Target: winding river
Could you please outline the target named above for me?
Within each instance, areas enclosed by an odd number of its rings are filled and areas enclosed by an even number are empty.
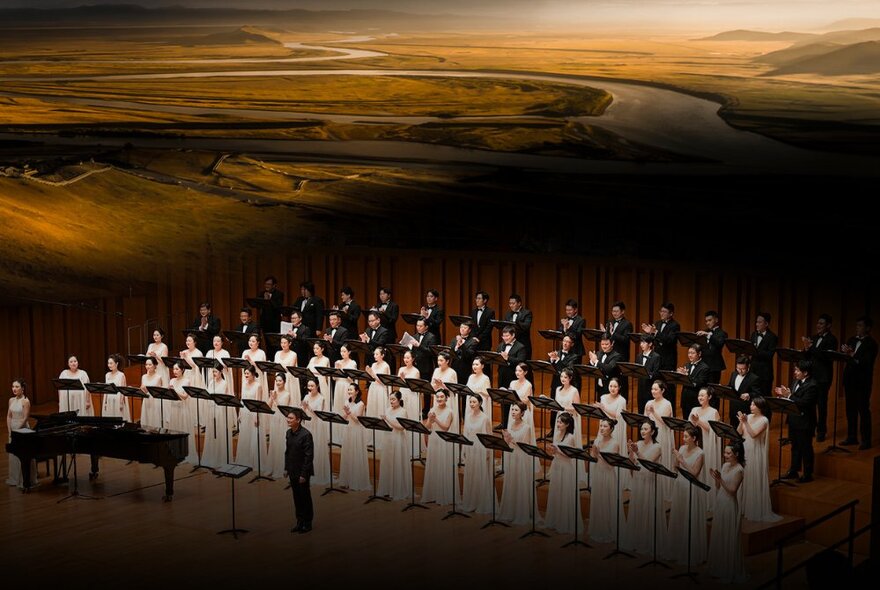
[[[393,159],[517,166],[566,172],[613,173],[647,172],[654,173],[779,173],[830,172],[853,175],[876,175],[877,163],[875,159],[799,149],[754,133],[733,129],[718,114],[718,103],[667,89],[597,78],[542,73],[447,70],[351,69],[253,69],[239,70],[5,78],[9,81],[57,82],[82,81],[162,80],[200,78],[327,76],[385,76],[527,80],[601,88],[612,94],[613,102],[601,116],[572,119],[613,131],[627,140],[718,162],[709,164],[686,164],[613,162],[493,152],[406,142],[368,141],[320,141],[197,139],[176,140],[121,138],[142,145],[171,146],[273,153],[304,154],[351,159]],[[433,121],[468,120],[468,117],[451,118],[332,114],[273,110],[171,106],[136,102],[26,94],[31,97],[67,103],[197,115],[214,114],[277,120],[323,120],[347,122],[418,124]],[[210,65],[237,63],[281,64],[345,61],[388,56],[382,52],[339,46],[347,42],[367,42],[370,36],[334,41],[334,46],[293,43],[284,44],[291,49],[319,50],[330,54],[307,57],[285,58],[202,59],[125,61],[120,63],[148,63]],[[53,143],[78,143],[77,138],[41,137]],[[116,144],[116,139],[82,138],[92,143]],[[0,138],[22,138],[21,134],[3,134]],[[0,91],[0,96],[22,96],[26,95]],[[477,117],[482,120],[509,117]],[[118,63],[91,61],[79,63]]]

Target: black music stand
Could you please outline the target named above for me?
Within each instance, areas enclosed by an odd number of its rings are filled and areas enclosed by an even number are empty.
[[[743,356],[754,357],[757,352],[755,345],[750,340],[728,338],[724,344],[728,349],[731,352],[736,356],[745,355]]]
[[[231,481],[231,503],[232,525],[230,529],[221,530],[216,534],[222,534],[231,533],[234,539],[238,540],[238,534],[249,532],[245,529],[237,528],[235,516],[235,480],[240,478],[252,471],[251,467],[243,465],[231,464],[225,464],[211,471],[219,477],[228,477]]]
[[[638,430],[644,422],[650,421],[650,418],[644,415],[636,413],[621,411],[621,417],[627,426],[637,428],[637,433],[636,440],[640,439],[640,434]]]
[[[254,365],[248,360],[243,358],[237,357],[226,357],[220,360],[224,366],[233,369],[238,369],[242,370],[249,369]]]
[[[507,360],[503,357],[501,353],[493,351],[478,351],[476,356],[481,357],[485,363],[489,364],[500,365],[507,365]]]
[[[364,364],[369,365],[372,358],[372,350],[368,344],[356,339],[345,340],[344,343],[351,353],[352,357],[356,360],[358,354],[364,354]]]
[[[422,408],[420,409],[422,417],[426,417],[425,407],[431,407],[431,397],[435,392],[430,382],[419,378],[406,378],[405,381],[409,389],[414,392],[422,394]]]
[[[265,439],[260,436],[260,414],[266,414],[271,415],[275,413],[267,403],[261,400],[249,399],[241,399],[242,405],[251,412],[257,414],[256,436],[257,438],[257,474],[247,483],[253,483],[259,480],[275,481],[272,477],[262,476],[261,467],[261,446],[265,447]]]
[[[498,403],[500,411],[503,415],[503,403],[511,404],[519,402],[518,395],[513,391],[503,388],[488,388],[487,391],[490,397],[491,401]],[[502,423],[492,429],[494,431],[503,430],[507,417],[502,415],[501,418]],[[501,470],[497,475],[504,475],[504,454],[502,453],[501,457],[502,461]],[[493,474],[494,472],[494,458],[493,460]],[[491,420],[491,410],[490,412],[490,422]]]
[[[373,492],[364,503],[367,504],[375,500],[390,501],[389,498],[377,495],[377,485],[378,473],[376,465],[376,431],[380,430],[384,432],[389,432],[393,429],[388,425],[384,419],[375,417],[361,416],[357,418],[361,425],[372,431],[372,439],[373,443],[371,448],[373,469]]]
[[[616,424],[616,421],[611,418],[599,407],[588,404],[573,403],[572,405],[579,416],[583,416],[587,418],[587,444],[585,448],[591,448],[593,443],[591,437],[591,424],[590,419],[605,420]],[[591,470],[587,470],[587,483],[586,490],[591,492]],[[583,444],[579,440],[577,444]]]
[[[419,421],[400,417],[396,419],[403,429],[411,432],[411,449],[414,450],[416,443],[416,435],[429,435],[431,431]],[[403,509],[404,512],[412,508],[416,508],[429,509],[425,505],[415,502],[415,497],[414,488],[415,490],[414,464],[419,459],[411,459],[411,502],[406,505]]]
[[[286,368],[282,365],[273,361],[257,361],[255,364],[260,371],[262,371],[268,375],[287,374]]]
[[[744,439],[732,425],[726,422],[709,420],[708,423],[712,431],[719,437],[730,441],[743,443]]]
[[[229,408],[241,408],[242,406],[240,401],[236,396],[227,394],[212,394],[211,397],[212,401],[218,406]],[[229,437],[228,410],[224,412],[226,444],[226,454],[227,462],[230,462],[231,448]]]
[[[160,432],[163,428],[164,422],[164,400],[173,401],[181,401],[181,399],[174,389],[157,386],[147,386],[147,390],[152,397],[160,401]]]
[[[401,358],[406,352],[410,350],[409,347],[398,344],[393,343],[389,343],[384,346],[395,355]]]
[[[730,413],[729,402],[741,402],[739,395],[734,388],[718,384],[707,385],[713,396],[719,397],[719,415],[723,418],[725,414],[722,410],[721,402],[726,401],[728,402],[728,416]]]
[[[678,477],[677,472],[672,471],[660,463],[650,461],[643,459],[639,459],[639,464],[654,474],[654,497],[653,534],[653,540],[652,544],[653,550],[653,555],[651,560],[639,566],[641,568],[653,565],[658,565],[670,570],[669,565],[657,559],[657,520],[658,498],[658,475],[662,475],[673,479]]]
[[[649,374],[646,368],[642,365],[634,363],[622,362],[618,362],[617,366],[620,370],[621,376],[629,379],[629,387],[628,391],[630,406],[631,409],[635,406],[633,413],[637,413],[639,408],[637,400],[638,396],[638,379],[649,379]]]
[[[206,384],[209,380],[208,373],[210,369],[222,369],[223,367],[219,359],[211,357],[192,357],[191,359],[197,367],[199,367],[202,371],[203,379]]]
[[[84,384],[79,379],[65,378],[64,379],[58,378],[52,380],[53,385],[56,390],[67,390],[67,396],[68,411],[71,411],[70,400],[70,390],[84,391]]]
[[[473,317],[466,315],[450,315],[446,317],[448,317],[455,327],[459,327],[463,323],[473,321]]]
[[[833,411],[834,415],[833,419],[832,444],[825,449],[824,453],[829,454],[836,452],[851,453],[847,448],[837,445],[837,422],[838,402],[840,395],[840,389],[843,379],[842,374],[845,363],[850,361],[851,357],[848,354],[836,351],[826,350],[828,351],[816,351],[819,358],[825,358],[837,363],[837,377]]]
[[[459,432],[463,432],[463,427],[466,411],[467,396],[480,397],[466,385],[460,384],[456,382],[444,382],[444,387],[450,392],[455,394],[458,398],[457,402],[459,407]],[[463,468],[462,455],[462,449],[460,444],[458,450],[459,451],[458,466]]]
[[[541,430],[544,431],[544,420],[547,410],[555,412],[565,412],[564,408],[557,402],[553,398],[541,396],[529,396],[528,398],[534,406],[541,410]],[[547,466],[545,461],[543,467],[543,477],[537,480],[537,488],[549,482],[547,475]],[[549,442],[553,438],[546,435],[536,442]],[[548,434],[554,431],[552,423]]]
[[[154,357],[144,354],[131,354],[129,355],[125,355],[130,364],[141,364],[141,365],[145,364],[146,360]]]
[[[337,424],[348,425],[348,421],[342,416],[334,412],[314,410],[315,415],[320,419],[328,423],[330,432],[332,434],[333,423]],[[347,493],[344,489],[334,488],[333,483],[332,458],[332,437],[328,445],[328,457],[330,466],[329,473],[329,486],[324,491],[321,496],[326,495],[332,492]]]
[[[415,325],[418,320],[423,317],[420,313],[403,313],[399,316],[404,322],[408,324]]]
[[[565,335],[562,331],[550,329],[544,330],[538,330],[538,334],[545,339],[552,342],[555,349],[555,342],[560,341],[564,338]]]
[[[441,520],[445,520],[455,516],[461,516],[467,518],[471,516],[456,510],[456,498],[458,495],[458,476],[455,459],[454,446],[453,449],[452,474],[452,507]],[[475,443],[469,439],[457,433],[446,432],[439,430],[435,432],[441,439],[450,444],[459,444],[459,454],[461,445],[471,446]]]
[[[295,378],[302,380],[307,380],[315,376],[308,368],[305,367],[291,366],[286,367],[287,372]]]
[[[544,450],[537,446],[521,442],[515,444],[517,444],[523,452],[532,457],[532,466],[531,470],[533,482],[531,488],[531,499],[530,508],[532,524],[530,530],[520,536],[520,539],[535,535],[546,537],[550,536],[546,533],[536,529],[536,515],[537,511],[536,496],[536,487],[534,478],[535,466],[535,462],[539,457],[545,461],[551,460],[552,456]]]
[[[192,468],[191,472],[207,467],[200,464],[202,448],[200,443],[201,439],[200,404],[198,400],[205,400],[212,401],[211,395],[205,389],[191,386],[184,386],[183,388],[186,393],[196,400],[197,420],[196,440],[197,454],[197,465]]]
[[[547,361],[537,360],[526,360],[525,363],[531,369],[533,374],[540,374],[541,378],[541,384],[539,388],[539,394],[544,395],[544,374],[557,375],[558,373],[554,364]],[[537,439],[537,443],[552,439],[553,424],[551,423],[550,431],[544,433],[541,437]],[[551,380],[551,390],[547,396],[551,398],[556,398],[552,389],[552,378]],[[542,418],[541,430],[543,431],[543,416]]]
[[[688,420],[686,420],[672,416],[665,416],[661,418],[666,425],[672,430],[677,433],[683,432],[688,426],[693,424]],[[676,444],[680,446],[680,433]]]
[[[165,356],[167,357],[161,357],[161,360],[166,367],[170,370],[172,370],[175,364],[181,363],[184,371],[192,369],[191,367],[183,358],[177,357]]]
[[[693,332],[680,331],[676,335],[678,341],[681,346],[688,348],[694,344],[700,344],[704,349],[708,339],[704,336],[701,336]]]
[[[580,376],[593,378],[593,399],[599,400],[596,390],[596,385],[598,380],[604,378],[604,375],[598,367],[594,367],[590,365],[576,364],[571,367],[579,377]],[[586,398],[589,399],[589,392],[583,392],[586,394]],[[584,383],[588,383],[585,380]]]
[[[115,395],[119,393],[115,384],[109,383],[99,383],[85,383],[84,386],[87,394],[95,394],[100,395],[102,400],[101,406],[103,414],[103,395]]]
[[[496,473],[494,467],[494,451],[498,451],[502,452],[502,457],[505,452],[512,452],[513,450],[503,438],[496,435],[492,435],[483,433],[477,433],[476,435],[485,448],[490,449],[490,468],[492,472],[492,487],[491,491],[492,507],[491,520],[483,525],[482,529],[497,525],[509,528],[510,525],[504,522],[496,520]]]
[[[517,330],[517,326],[516,322],[509,321],[505,320],[500,320],[494,319],[490,321],[490,325],[494,328],[501,330],[506,327],[511,327]]]
[[[789,482],[782,478],[782,447],[791,443],[790,439],[783,437],[783,433],[785,420],[782,415],[786,414],[797,415],[801,413],[795,402],[783,397],[768,397],[764,398],[772,412],[777,412],[780,417],[780,421],[778,445],[778,469],[777,478],[770,483],[770,487],[778,485],[785,485],[791,487],[796,487],[793,483]]]
[[[691,553],[692,531],[692,509],[693,491],[695,487],[707,492],[711,489],[710,486],[702,482],[695,476],[686,469],[678,469],[678,473],[682,476],[689,482],[688,505],[688,548],[687,571],[670,577],[673,579],[684,577],[690,578],[693,582],[697,583],[697,573],[691,571]]]
[[[615,482],[617,498],[616,502],[617,506],[616,523],[616,532],[615,549],[603,558],[608,559],[617,555],[622,555],[627,557],[634,558],[634,555],[620,549],[620,518],[621,506],[620,491],[622,486],[620,483],[620,469],[623,468],[632,471],[640,470],[640,467],[629,458],[616,453],[599,452],[605,461],[617,469],[617,481]]]
[[[376,376],[381,384],[387,387],[408,388],[408,385],[405,380],[397,375],[385,374],[380,374]]]
[[[570,546],[583,546],[588,548],[592,548],[592,546],[580,539],[578,531],[578,521],[581,520],[578,516],[580,504],[579,484],[577,474],[577,460],[596,463],[596,459],[585,449],[566,446],[558,444],[557,449],[566,456],[574,460],[575,464],[575,475],[574,479],[575,485],[574,538],[570,541],[564,544],[562,548]]]
[[[231,343],[235,345],[239,354],[247,348],[247,342],[250,336],[254,334],[253,332],[247,332],[247,333],[234,330],[227,330],[222,332],[223,336]]]
[[[689,375],[680,373],[676,371],[660,370],[660,377],[669,384],[677,385],[685,387],[694,387]]]
[[[65,433],[71,440],[71,449],[73,472],[73,488],[68,495],[56,502],[58,504],[70,499],[93,500],[97,500],[102,499],[97,497],[85,494],[81,494],[78,489],[78,476],[76,450],[76,446],[78,438],[78,432],[75,430]],[[78,379],[77,382],[81,383]]]
[[[279,333],[263,332],[263,339],[266,344],[267,349],[279,350],[281,347],[280,341],[283,334]]]
[[[129,399],[130,414],[132,418],[131,422],[134,422],[134,409],[133,400],[138,399],[143,400],[149,396],[136,387],[126,386],[117,386],[118,392]]]

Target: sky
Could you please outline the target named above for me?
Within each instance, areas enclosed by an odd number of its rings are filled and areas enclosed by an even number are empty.
[[[414,13],[447,13],[485,17],[502,16],[521,16],[535,23],[610,22],[654,22],[679,23],[685,27],[711,23],[713,27],[722,29],[743,26],[765,30],[781,30],[818,28],[840,19],[860,17],[880,18],[880,0],[546,0],[234,0],[1,0],[0,6],[43,8],[69,7],[87,4],[137,4],[147,7],[178,5],[198,7],[270,8],[277,9],[302,8],[316,10],[364,8],[386,9]]]

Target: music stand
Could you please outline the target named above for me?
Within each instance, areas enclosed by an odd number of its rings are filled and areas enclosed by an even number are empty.
[[[132,364],[144,364],[147,359],[154,358],[145,354],[131,354],[126,356],[127,360]]]
[[[461,516],[470,519],[470,515],[460,512],[456,510],[456,498],[458,494],[458,477],[455,458],[454,447],[453,448],[452,475],[452,509],[440,520],[445,520],[455,516]],[[446,432],[438,430],[435,432],[441,439],[450,444],[459,444],[459,453],[462,445],[471,446],[475,443],[469,439],[457,433]]]
[[[608,559],[617,555],[622,555],[627,557],[634,558],[634,555],[620,549],[620,519],[621,505],[620,492],[622,485],[620,485],[620,469],[623,468],[632,471],[637,471],[641,468],[629,458],[616,453],[600,452],[600,454],[607,463],[617,469],[617,476],[616,489],[617,497],[616,532],[615,549],[603,558]]]
[[[314,413],[320,419],[328,423],[331,436],[328,446],[328,457],[330,465],[329,474],[329,485],[322,494],[322,496],[329,494],[332,492],[347,493],[346,490],[333,487],[332,454],[332,429],[334,423],[344,425],[348,425],[348,421],[340,415],[334,412],[315,410]]]
[[[211,397],[212,401],[218,406],[229,408],[241,408],[242,405],[239,399],[233,395],[225,394],[212,394]],[[231,448],[229,438],[228,410],[224,412],[226,444],[226,454],[227,462],[230,462]]]
[[[262,371],[268,375],[287,374],[287,371],[284,366],[279,363],[271,361],[257,361],[255,364],[260,371]]]
[[[594,379],[593,384],[593,399],[599,398],[596,391],[596,383],[598,379],[602,379],[604,375],[598,367],[594,367],[590,365],[576,364],[571,367],[577,375],[585,377],[591,377]],[[589,398],[589,394],[587,394],[587,398]]]
[[[243,406],[251,412],[257,414],[256,434],[257,440],[257,474],[247,483],[253,483],[259,480],[275,481],[273,478],[262,475],[261,464],[261,447],[265,447],[265,443],[260,434],[260,414],[266,414],[271,415],[275,413],[267,403],[261,400],[251,399],[241,399]]]
[[[847,354],[841,352],[828,350],[816,351],[819,357],[828,359],[833,362],[842,363],[837,365],[837,377],[833,411],[834,417],[832,436],[832,444],[825,449],[824,453],[829,454],[836,452],[851,453],[847,448],[837,445],[837,418],[838,402],[840,395],[840,389],[843,379],[841,374],[846,362],[850,361],[851,357]]]
[[[807,358],[807,354],[805,351],[788,348],[778,348],[774,350],[777,354],[779,359],[784,362],[794,363]]]
[[[618,362],[617,366],[620,370],[621,376],[629,379],[629,397],[630,407],[636,406],[633,413],[637,413],[638,409],[637,405],[638,379],[649,379],[649,374],[645,366],[636,363]],[[632,378],[636,380],[634,384]]]
[[[728,338],[724,343],[728,350],[733,353],[737,357],[741,355],[752,357],[757,353],[756,347],[751,341],[742,339],[734,339]]]
[[[688,348],[694,344],[699,344],[703,347],[705,347],[707,340],[705,336],[701,336],[693,332],[680,331],[676,335],[678,341],[681,346]]]
[[[459,432],[463,432],[463,427],[466,411],[466,401],[468,395],[476,397],[480,397],[466,385],[460,384],[456,382],[444,382],[444,387],[449,391],[457,396],[458,396],[459,414]],[[459,459],[458,463],[459,467],[463,467],[461,445],[459,445]]]
[[[247,348],[247,341],[252,333],[253,332],[242,332],[235,330],[227,330],[222,332],[223,336],[231,343],[235,344],[240,355],[242,350]]]
[[[202,371],[203,378],[206,383],[208,382],[208,371],[215,368],[222,369],[223,366],[217,358],[209,357],[192,357],[191,359],[197,367],[199,367]]]
[[[731,424],[721,421],[716,421],[710,420],[708,423],[713,432],[720,438],[736,442],[742,443],[744,439]]]
[[[575,475],[574,479],[575,487],[574,536],[572,540],[564,544],[562,548],[570,546],[583,546],[587,548],[592,548],[592,546],[580,539],[578,531],[578,521],[581,520],[578,516],[580,504],[580,492],[576,466],[578,460],[595,463],[596,459],[585,449],[566,446],[558,444],[557,449],[566,456],[574,460],[575,464]]]
[[[402,378],[397,375],[385,374],[380,374],[376,376],[381,384],[387,387],[408,388],[406,381]]]
[[[57,378],[52,380],[53,386],[59,391],[63,389],[67,391],[67,399],[68,411],[71,411],[70,400],[70,391],[71,389],[79,391],[84,391],[84,384],[79,379],[65,378],[63,379]]]
[[[493,431],[502,430],[506,422],[507,417],[503,415],[503,409],[505,402],[509,405],[519,402],[518,394],[510,390],[502,388],[488,388],[486,392],[490,395],[490,400],[499,404],[499,410],[501,414],[501,422],[497,427],[493,427]],[[498,475],[504,475],[504,454],[502,453],[501,457],[502,461],[501,470]],[[493,474],[494,472],[494,459],[493,461]]]
[[[263,333],[263,339],[266,343],[266,347],[272,349],[280,349],[281,345],[280,343],[282,335],[281,333],[270,333],[266,332],[268,333]]]
[[[130,412],[132,419],[131,421],[134,422],[134,407],[133,400],[138,399],[142,400],[148,397],[148,395],[136,387],[126,386],[117,386],[118,392],[129,399]]]
[[[536,498],[536,487],[534,477],[536,460],[540,458],[545,461],[553,459],[551,455],[539,447],[527,443],[518,442],[516,443],[524,453],[532,457],[532,466],[531,470],[533,482],[531,488],[531,499],[530,508],[532,524],[530,530],[520,536],[520,539],[535,535],[546,537],[550,536],[546,533],[536,529],[536,515],[537,511]]]
[[[74,483],[73,488],[67,496],[56,502],[57,503],[61,503],[71,498],[86,500],[99,500],[100,498],[85,494],[81,494],[78,489],[78,481],[77,458],[76,446],[79,434],[77,430],[72,430],[65,433],[66,436],[70,438],[72,460],[74,475]],[[79,380],[76,381],[81,384]]]
[[[621,411],[620,415],[623,420],[629,427],[633,427],[637,429],[637,435],[639,434],[638,430],[644,422],[650,421],[650,418],[644,415],[625,411]],[[635,438],[640,438],[640,435]]]
[[[678,469],[678,473],[682,476],[689,482],[688,505],[688,548],[687,571],[670,577],[673,579],[683,577],[687,577],[696,582],[697,573],[691,571],[691,553],[692,531],[692,507],[693,491],[695,487],[707,492],[711,489],[710,486],[702,482],[695,476],[686,469]],[[702,526],[706,526],[704,522]]]
[[[160,431],[162,430],[164,423],[164,400],[175,401],[181,401],[181,399],[174,389],[157,386],[147,386],[147,390],[152,397],[160,401]]]
[[[167,356],[165,357],[161,357],[161,360],[169,370],[172,370],[175,364],[181,363],[184,370],[188,370],[192,367],[185,361],[179,357],[173,357]]]
[[[411,433],[411,452],[414,451],[416,443],[416,435],[429,435],[431,431],[419,421],[398,417],[397,419],[402,428],[403,428]],[[414,465],[419,459],[410,458],[411,468],[411,501],[402,511],[404,512],[412,508],[416,508],[429,509],[425,505],[415,502],[414,488],[415,489]]]
[[[565,412],[564,408],[552,398],[543,396],[528,396],[528,398],[534,406],[541,410],[541,430],[544,431],[544,420],[547,410],[555,412]],[[537,488],[549,482],[547,475],[547,467],[546,462],[543,465],[543,477],[537,480]],[[552,437],[545,436],[535,442],[548,442]],[[549,432],[553,433],[552,424]]]
[[[398,344],[393,343],[389,343],[384,346],[395,355],[401,357],[411,348]]]
[[[728,402],[728,414],[730,413],[729,402],[742,402],[736,390],[730,387],[718,384],[714,384],[712,385],[708,385],[710,392],[715,396],[719,398],[719,400]],[[719,412],[722,417],[725,415],[719,407]]]
[[[344,343],[354,357],[359,353],[366,355],[365,356],[365,364],[369,364],[368,361],[372,356],[372,350],[368,344],[358,340],[351,339],[344,341]]]
[[[242,370],[249,369],[254,365],[248,360],[243,358],[237,357],[224,357],[226,358],[220,359],[223,365],[228,368],[240,369]]]
[[[200,443],[201,439],[200,406],[199,400],[205,400],[212,401],[211,395],[205,389],[191,386],[184,386],[183,388],[186,393],[196,400],[197,418],[196,443],[197,449],[197,465],[193,467],[192,472],[205,467],[200,462],[202,452]]]
[[[376,381],[370,374],[365,371],[357,369],[343,369],[343,371],[347,377],[353,381],[362,381],[366,384]]]
[[[507,360],[501,355],[503,354],[493,351],[478,351],[477,356],[481,357],[483,361],[487,364],[501,365],[502,366],[508,364]]]
[[[348,379],[348,377],[343,370],[332,367],[315,366],[314,369],[319,375],[329,378],[329,390],[330,394],[329,405],[328,407],[332,409],[334,406],[335,384],[335,379]],[[331,445],[330,453],[332,456],[332,446],[342,447],[340,443],[334,443],[332,422],[330,422],[329,429],[329,437]],[[332,482],[332,467],[331,469],[331,484]]]
[[[309,369],[305,367],[293,366],[286,367],[287,372],[295,378],[302,380],[307,380],[315,376]]]
[[[665,424],[672,430],[677,433],[683,432],[688,426],[693,424],[688,420],[686,420],[672,416],[665,416],[661,417]],[[677,444],[680,445],[680,433],[678,436]]]
[[[617,421],[613,419],[609,416],[599,407],[588,404],[573,403],[572,406],[579,415],[587,418],[587,431],[588,447],[593,445],[590,438],[590,423],[589,419],[605,420],[615,425]]]
[[[525,362],[528,367],[532,370],[533,374],[540,374],[541,378],[541,384],[539,390],[542,396],[544,393],[544,375],[548,374],[556,376],[558,372],[555,365],[547,361],[537,360],[526,360]],[[552,423],[549,433],[545,433],[536,441],[541,442],[548,439],[552,439]],[[552,390],[552,378],[551,380],[551,390],[549,393],[549,397],[553,397],[554,393]],[[543,432],[543,421],[541,427]]]
[[[425,412],[424,408],[431,405],[431,397],[435,392],[430,382],[419,378],[405,378],[408,388],[413,392],[422,394],[422,416],[425,417]]]
[[[769,396],[764,399],[772,412],[777,412],[780,417],[780,423],[778,445],[778,470],[777,477],[774,481],[770,483],[770,487],[777,485],[786,485],[792,487],[796,487],[793,483],[789,482],[782,478],[782,448],[791,442],[789,438],[783,437],[784,421],[783,414],[787,414],[796,415],[801,413],[797,407],[796,403],[786,398]]]
[[[390,501],[390,499],[382,496],[377,496],[377,484],[378,474],[376,464],[376,431],[380,430],[384,432],[389,432],[393,429],[381,418],[365,416],[360,416],[357,419],[364,427],[372,431],[372,439],[373,443],[371,447],[373,468],[373,492],[364,503],[367,504],[375,500]]]
[[[448,317],[455,327],[459,327],[462,323],[474,321],[472,317],[468,315],[450,315],[446,317]]]
[[[509,528],[510,525],[502,521],[496,520],[496,479],[497,475],[494,468],[494,451],[498,451],[502,452],[502,457],[505,452],[512,452],[513,450],[502,437],[484,433],[475,433],[482,445],[490,451],[490,468],[492,472],[492,487],[491,491],[492,507],[491,519],[480,528],[484,529],[496,525]]]
[[[690,379],[690,375],[678,373],[677,371],[661,370],[660,372],[660,376],[665,382],[685,387],[694,387],[693,383]]]
[[[653,527],[653,556],[651,560],[639,566],[641,568],[651,565],[659,565],[667,569],[671,569],[669,565],[657,559],[657,520],[658,498],[658,475],[662,475],[673,479],[678,477],[677,473],[667,468],[660,463],[643,459],[639,459],[639,464],[654,474],[654,504]]]
[[[93,394],[100,395],[102,400],[101,405],[103,415],[103,396],[108,395],[115,395],[119,393],[115,384],[109,383],[99,383],[85,383],[84,386],[87,393],[83,395]]]
[[[232,525],[230,529],[221,530],[217,534],[231,533],[234,539],[238,540],[238,533],[247,533],[248,530],[236,527],[235,514],[235,480],[241,478],[252,470],[249,466],[233,464],[226,464],[213,469],[212,472],[219,477],[228,477],[231,481],[231,503]]]
[[[555,347],[555,342],[560,341],[564,338],[565,335],[562,331],[550,329],[545,330],[538,330],[538,334],[545,339],[554,343],[554,349]]]
[[[404,322],[408,324],[415,325],[417,321],[424,317],[419,313],[403,313],[399,316]]]

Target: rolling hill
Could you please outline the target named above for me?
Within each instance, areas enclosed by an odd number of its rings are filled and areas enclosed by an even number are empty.
[[[712,36],[703,38],[696,40],[707,41],[789,41],[793,42],[804,41],[808,41],[820,35],[809,33],[787,32],[776,32],[778,33],[740,29],[722,32]]]
[[[819,56],[840,49],[844,45],[822,42],[799,46],[795,46],[780,50],[775,51],[756,57],[752,61],[758,63],[765,63],[779,67],[805,58]]]
[[[829,76],[868,74],[880,73],[880,41],[867,41],[846,46],[821,55],[806,57],[787,64],[763,75],[770,76],[803,73],[812,73]]]

